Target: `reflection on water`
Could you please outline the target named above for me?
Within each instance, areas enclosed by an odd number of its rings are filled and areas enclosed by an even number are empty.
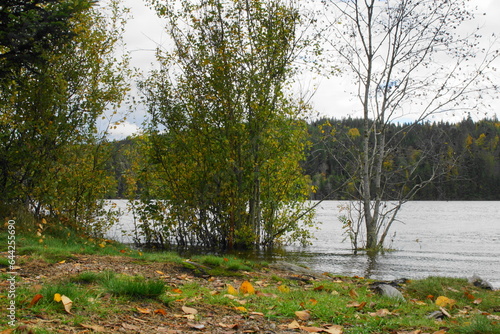
[[[315,233],[317,239],[309,247],[288,246],[283,249],[276,249],[270,252],[257,252],[251,253],[233,252],[240,257],[270,261],[281,260],[305,265],[316,270],[343,275],[368,277],[377,279],[420,278],[431,276],[467,277],[476,274],[489,281],[496,288],[500,288],[500,202],[411,202],[404,205],[399,217],[401,223],[396,224],[392,230],[395,234],[390,247],[396,250],[372,258],[363,254],[353,255],[348,242],[344,242],[340,223],[337,218],[339,201],[325,201],[317,207],[317,220],[322,223],[320,229]],[[131,225],[124,216],[122,220],[122,225],[109,236],[126,242],[117,231]],[[191,250],[192,253],[200,254],[200,250]],[[187,251],[184,256],[191,255]]]

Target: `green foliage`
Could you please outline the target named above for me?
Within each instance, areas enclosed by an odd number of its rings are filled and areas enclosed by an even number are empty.
[[[147,280],[141,277],[116,276],[118,277],[113,277],[108,280],[103,282],[103,286],[110,292],[114,294],[119,295],[128,296],[134,298],[154,298],[159,296],[165,291],[165,286],[163,282],[156,280]]]
[[[311,225],[312,218],[305,203],[309,192],[308,179],[303,176],[300,161],[304,159],[306,125],[301,119],[307,107],[285,96],[285,87],[294,70],[292,63],[301,44],[296,32],[300,17],[296,8],[280,1],[225,2],[215,0],[196,3],[189,1],[174,1],[168,4],[158,1],[152,1],[158,13],[166,19],[168,30],[177,47],[173,53],[162,53],[159,58],[161,69],[155,72],[142,84],[152,121],[147,142],[150,149],[149,162],[141,168],[147,171],[140,180],[145,190],[142,194],[142,201],[137,204],[138,227],[145,243],[164,246],[172,242],[182,246],[187,244],[221,248],[248,248],[258,245],[268,246],[281,241],[306,240],[309,235],[305,227]]]
[[[74,37],[74,33],[71,29],[72,19],[90,8],[95,2],[94,0],[74,0],[70,1],[50,0],[28,1],[18,0],[4,2],[0,8],[0,80],[8,77],[10,71],[15,72],[22,68],[26,68],[32,71],[37,71],[39,65],[43,65],[45,58],[45,50],[56,48],[68,42]]]
[[[21,67],[0,83],[0,201],[1,217],[14,217],[20,206],[34,216],[36,225],[41,217],[48,216],[62,224],[71,225],[101,236],[110,221],[106,220],[96,221],[97,217],[105,215],[104,202],[100,201],[113,187],[114,179],[106,173],[105,165],[110,153],[109,147],[97,134],[96,120],[104,111],[117,110],[128,88],[127,56],[120,60],[116,60],[115,47],[120,41],[123,25],[122,12],[116,1],[112,1],[109,9],[89,7],[87,1],[56,2],[52,5],[41,7],[29,4],[36,7],[33,11],[44,11],[57,17],[59,6],[67,6],[68,16],[60,16],[66,21],[57,29],[68,29],[52,48],[37,48],[44,60],[36,66],[36,71],[30,71]],[[21,16],[32,14],[21,11]],[[60,35],[49,35],[56,40]]]

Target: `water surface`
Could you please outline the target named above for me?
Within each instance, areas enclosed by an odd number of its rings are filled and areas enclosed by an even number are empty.
[[[416,201],[405,204],[398,216],[400,222],[394,223],[387,245],[395,250],[373,258],[363,254],[353,255],[349,241],[344,241],[342,226],[338,219],[339,213],[338,205],[346,202],[332,201],[324,201],[317,208],[317,221],[321,223],[320,228],[315,234],[317,239],[309,247],[288,246],[285,253],[272,254],[271,259],[275,260],[279,259],[305,265],[316,270],[342,275],[361,276],[378,279],[415,278],[424,278],[430,276],[443,276],[468,278],[475,274],[489,281],[495,288],[500,289],[500,202],[479,202],[459,201],[452,202],[436,201]],[[131,214],[124,214],[119,225],[110,231],[109,237],[124,242],[131,242],[131,238],[123,235],[120,230],[132,230],[133,220]],[[119,207],[125,208],[127,201],[115,201]],[[260,256],[269,258],[269,254]]]

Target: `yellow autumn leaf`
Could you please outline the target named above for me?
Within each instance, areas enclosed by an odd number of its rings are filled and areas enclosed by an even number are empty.
[[[238,292],[232,285],[228,284],[227,290],[228,294],[233,295],[237,295],[238,293]]]
[[[244,312],[248,312],[248,311],[245,307],[241,306],[237,307],[234,308],[238,311]]]
[[[288,286],[284,285],[280,285],[278,288],[279,291],[284,293],[288,293],[290,292],[290,288]]]
[[[241,285],[239,289],[240,293],[245,294],[255,294],[255,290],[251,283],[248,281],[244,281]]]
[[[59,293],[55,293],[54,296],[54,301],[59,302],[61,301],[61,295]]]
[[[450,306],[448,307],[453,307],[456,303],[456,301],[452,299],[448,298],[444,296],[440,296],[435,300],[436,305],[443,307]]]

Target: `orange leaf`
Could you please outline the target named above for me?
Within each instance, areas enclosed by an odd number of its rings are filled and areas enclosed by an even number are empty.
[[[227,262],[230,260],[227,258],[223,258],[224,261]]]
[[[310,317],[310,312],[306,310],[304,311],[296,311],[295,314],[300,320],[307,321]]]
[[[482,301],[482,299],[480,298],[477,299],[472,302],[477,305],[481,303]]]
[[[151,312],[151,310],[147,308],[143,308],[137,307],[136,308],[140,313],[145,314],[150,314]]]
[[[309,301],[313,306],[317,304],[318,302],[318,301],[312,298],[310,299],[309,300]]]
[[[162,271],[156,270],[155,272],[160,275],[166,276],[165,275]]]
[[[359,296],[357,292],[353,289],[352,288],[349,292],[349,295],[353,298],[357,298]]]
[[[122,250],[124,249],[120,250],[120,253],[125,253],[126,251],[127,250]]]
[[[475,300],[476,299],[475,296],[466,291],[464,291],[464,295],[467,299],[471,300]]]
[[[153,312],[156,314],[167,315],[167,312],[163,309],[158,309]]]
[[[247,281],[244,281],[241,285],[239,289],[240,293],[245,294],[255,294],[255,290],[251,283]]]
[[[181,290],[177,288],[176,288],[171,291],[178,294],[182,294],[183,293],[182,290]]]
[[[322,285],[317,287],[316,287],[312,290],[316,291],[320,291],[324,290],[324,286]]]
[[[36,294],[33,298],[29,304],[30,307],[33,306],[38,303],[38,301],[42,298],[44,297],[40,294]]]
[[[187,314],[193,314],[193,315],[198,313],[198,311],[196,309],[185,306],[182,306],[182,310]]]

